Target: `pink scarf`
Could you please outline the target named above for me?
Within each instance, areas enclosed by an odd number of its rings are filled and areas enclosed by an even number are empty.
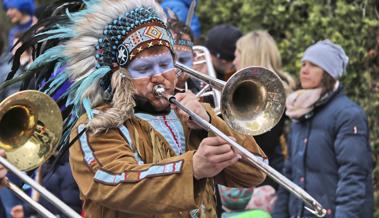
[[[321,88],[318,88],[314,89],[302,89],[294,92],[289,95],[286,100],[286,115],[291,118],[293,119],[297,119],[307,114],[313,110],[314,106],[314,104],[320,99],[322,90]]]

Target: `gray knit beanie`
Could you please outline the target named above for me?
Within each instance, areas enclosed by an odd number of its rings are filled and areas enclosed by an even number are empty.
[[[320,41],[315,44],[311,46],[305,51],[302,61],[309,61],[318,66],[324,70],[328,73],[334,78],[338,80],[346,71],[346,69],[349,59],[340,45],[335,44],[328,39]]]

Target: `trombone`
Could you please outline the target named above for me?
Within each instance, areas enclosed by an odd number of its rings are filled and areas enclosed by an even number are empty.
[[[193,64],[194,66],[199,65],[205,64],[206,66],[207,71],[208,75],[214,78],[216,78],[216,72],[213,66],[210,53],[208,49],[206,47],[198,45],[196,45],[192,47],[195,54],[196,53],[197,60],[195,60]],[[218,114],[220,110],[220,105],[221,93],[218,89],[214,89],[208,90],[212,87],[208,84],[206,84],[197,94],[196,92],[196,96],[201,97],[208,96],[212,96],[213,98],[214,107],[217,114]]]
[[[251,67],[245,68],[237,72],[226,82],[210,77],[177,62],[176,61],[175,66],[195,77],[206,82],[216,89],[222,90],[221,99],[221,112],[226,123],[232,128],[240,133],[252,135],[258,135],[268,131],[278,123],[284,111],[285,92],[284,88],[279,77],[274,73],[266,68],[258,67]],[[325,217],[326,211],[319,202],[318,202],[304,190],[263,161],[258,157],[236,142],[231,139],[221,131],[181,104],[172,96],[166,94],[164,85],[155,85],[153,89],[154,94],[165,99],[172,104],[174,104],[189,115],[196,123],[206,130],[212,132],[226,141],[234,148],[238,150],[243,157],[256,167],[264,172],[273,179],[304,202],[307,206],[305,208],[318,217]]]
[[[19,92],[10,96],[0,103],[0,148],[5,150],[7,159],[0,157],[0,163],[10,171],[41,194],[45,199],[58,208],[66,215],[71,218],[80,218],[81,216],[35,181],[22,172],[34,169],[41,165],[54,153],[62,135],[62,119],[59,107],[49,96],[37,91],[28,90]],[[9,182],[6,186],[18,196],[27,202],[40,214],[44,217],[55,218],[56,216],[31,198],[15,185]]]

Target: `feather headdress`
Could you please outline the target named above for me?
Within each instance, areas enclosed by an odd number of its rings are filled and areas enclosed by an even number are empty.
[[[42,21],[34,27],[20,40],[23,46],[16,52],[16,57],[29,47],[33,46],[35,59],[21,79],[30,83],[30,78],[35,78],[37,88],[55,98],[67,116],[65,120],[65,134],[63,138],[67,141],[69,130],[78,118],[85,110],[91,119],[88,124],[88,128],[96,132],[105,130],[119,125],[132,115],[135,104],[133,99],[134,89],[125,68],[136,56],[140,52],[153,46],[167,46],[174,55],[173,46],[173,39],[166,26],[166,17],[160,6],[153,0],[75,0],[66,2],[55,8],[61,12],[55,12],[52,17]],[[93,118],[92,108],[96,107],[108,101],[111,107]],[[16,59],[12,71],[8,77],[10,83],[18,66]]]

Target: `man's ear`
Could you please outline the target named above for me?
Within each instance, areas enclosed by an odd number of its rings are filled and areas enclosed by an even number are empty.
[[[220,63],[220,61],[215,55],[211,54],[211,57],[212,63]]]
[[[223,64],[227,64],[231,61],[223,60],[225,59],[220,59]]]

